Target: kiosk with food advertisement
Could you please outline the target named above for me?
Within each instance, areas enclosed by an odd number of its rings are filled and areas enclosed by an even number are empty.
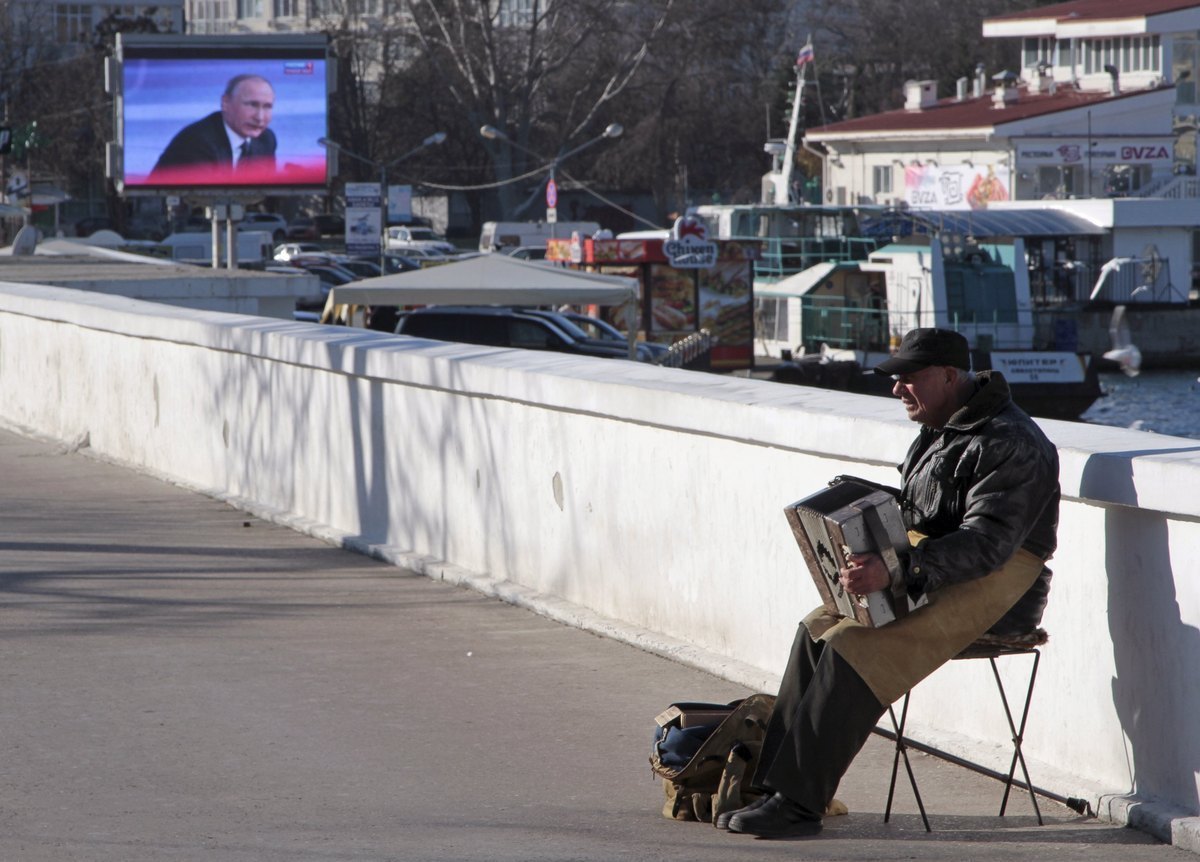
[[[743,369],[753,367],[753,261],[758,247],[752,243],[708,240],[705,224],[693,217],[678,218],[669,235],[632,234],[604,240],[580,237],[549,241],[546,259],[595,272],[633,277],[638,281],[637,318],[646,341],[671,344],[705,331],[712,340],[708,366],[715,370]],[[616,327],[624,328],[625,308],[607,308],[603,313]]]

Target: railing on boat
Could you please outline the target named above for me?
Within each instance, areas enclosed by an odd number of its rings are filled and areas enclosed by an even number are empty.
[[[823,344],[832,348],[887,352],[891,333],[901,333],[913,328],[936,326],[933,312],[904,314],[859,306],[804,302],[801,307],[801,340],[799,346],[803,353],[819,353]],[[982,349],[1030,349],[1031,345],[1013,340],[1014,321],[1001,320],[996,312],[990,318],[962,312],[951,312],[949,327],[956,330],[971,327],[976,346]],[[1066,341],[1069,333],[1063,332],[1063,343],[1044,346],[1072,350],[1074,346]],[[761,332],[756,337],[773,338],[777,335]]]
[[[731,239],[760,243],[760,257],[755,264],[755,277],[761,282],[772,283],[805,270],[819,263],[864,260],[879,246],[878,240],[862,237],[735,237]]]

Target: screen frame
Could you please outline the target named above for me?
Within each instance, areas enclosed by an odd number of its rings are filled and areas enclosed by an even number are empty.
[[[336,85],[334,58],[331,53],[329,36],[322,34],[245,34],[210,36],[185,36],[173,34],[119,34],[107,73],[110,92],[113,98],[115,142],[111,147],[107,165],[109,177],[121,197],[152,196],[176,196],[218,199],[258,198],[265,196],[302,195],[327,192],[336,172],[335,155],[325,148],[321,148],[325,169],[321,181],[295,181],[236,183],[222,182],[219,176],[212,182],[159,183],[144,181],[126,183],[127,144],[125,74],[128,61],[180,60],[203,61],[321,61],[324,66],[324,126],[319,137],[328,138],[330,96]],[[218,99],[214,98],[213,109],[219,108]]]

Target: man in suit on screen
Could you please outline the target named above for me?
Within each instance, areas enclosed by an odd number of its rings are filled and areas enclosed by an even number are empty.
[[[244,73],[230,79],[221,98],[219,110],[185,127],[174,136],[161,155],[151,173],[152,177],[165,178],[181,169],[197,167],[211,167],[237,173],[252,168],[258,173],[274,171],[275,162],[276,137],[269,127],[275,102],[274,88],[264,77]]]

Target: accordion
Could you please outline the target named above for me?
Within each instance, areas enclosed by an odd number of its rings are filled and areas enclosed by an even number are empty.
[[[895,584],[899,584],[900,563],[898,554],[910,548],[897,499],[889,492],[846,479],[785,507],[785,512],[803,556],[825,605],[830,612],[854,619],[867,626],[878,627],[893,621],[925,602],[924,596],[914,604],[901,586],[861,596],[848,594],[839,581],[839,569],[845,567],[849,554],[875,552],[881,556]]]

